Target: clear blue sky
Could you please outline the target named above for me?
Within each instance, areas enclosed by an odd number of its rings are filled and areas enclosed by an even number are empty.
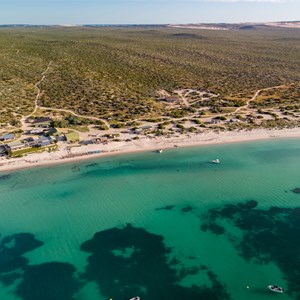
[[[300,0],[200,0],[177,0],[173,1],[167,0],[0,0],[0,24],[18,24],[22,23],[31,24],[135,24],[179,23],[226,22],[276,21],[283,20],[300,20]]]

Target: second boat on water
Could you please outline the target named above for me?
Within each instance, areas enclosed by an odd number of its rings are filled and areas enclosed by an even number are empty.
[[[220,162],[220,161],[217,157],[217,159],[212,160],[212,163],[219,164]]]
[[[269,284],[268,289],[274,292],[281,293],[285,292],[283,291],[285,290],[281,287],[276,285],[270,285]]]

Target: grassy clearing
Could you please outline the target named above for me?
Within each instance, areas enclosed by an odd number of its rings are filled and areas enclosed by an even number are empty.
[[[71,130],[75,130],[81,132],[89,132],[89,128],[86,126],[71,126],[69,127]]]
[[[27,154],[34,153],[38,153],[48,151],[54,151],[58,148],[57,147],[56,145],[51,145],[51,146],[35,148],[28,148],[12,151],[11,152],[9,156],[13,158],[16,157],[21,157]]]

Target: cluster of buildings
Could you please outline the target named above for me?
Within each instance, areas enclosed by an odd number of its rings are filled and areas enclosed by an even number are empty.
[[[58,133],[56,129],[52,126],[53,122],[49,117],[35,119],[32,123],[32,128],[24,133],[30,137],[24,139],[20,139],[16,140],[16,137],[14,133],[8,133],[0,136],[0,149],[0,156],[5,156],[17,150],[29,148],[37,148],[46,147],[51,145],[58,141],[63,141],[72,142],[79,141],[79,133],[75,132]]]
[[[0,156],[12,156],[24,154],[28,152],[35,152],[34,148],[50,147],[54,144],[62,141],[68,143],[80,142],[79,132],[67,130],[61,129],[58,131],[53,125],[53,119],[46,117],[42,118],[37,118],[31,122],[29,129],[21,135],[17,133],[8,133],[0,136]],[[117,140],[120,136],[119,134],[109,133],[111,134],[98,135],[94,135],[92,139],[81,141],[81,144],[85,145],[90,144],[107,144],[109,140]],[[138,135],[150,133],[155,128],[151,125],[147,125],[136,128],[132,128],[131,130],[127,130],[121,133],[131,133]],[[18,151],[23,149],[25,151]],[[129,141],[130,139],[125,140]]]
[[[0,156],[4,156],[14,151],[22,149],[38,147],[43,147],[48,146],[56,142],[56,138],[52,136],[45,136],[43,135],[36,138],[31,137],[20,140],[11,141],[4,144],[0,145]]]

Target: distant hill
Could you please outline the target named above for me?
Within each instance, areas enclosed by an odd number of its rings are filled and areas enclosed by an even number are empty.
[[[300,21],[281,21],[277,22],[272,22],[250,23],[199,23],[177,24],[67,24],[47,25],[15,24],[0,24],[0,28],[36,28],[59,27],[101,27],[122,27],[126,28],[135,27],[145,27],[149,28],[154,27],[167,27],[182,28],[197,29],[220,30],[252,30],[262,28],[296,28],[300,29]]]
[[[165,27],[168,25],[164,24],[67,24],[47,25],[43,25],[19,24],[0,24],[0,28],[41,28],[62,27],[89,27],[87,28],[94,27],[101,27],[99,28],[106,27],[122,27],[126,28],[131,27],[145,27],[149,28],[154,27]]]
[[[38,25],[22,24],[0,24],[0,28],[32,28],[47,27],[47,25]]]
[[[281,22],[277,22],[255,23],[204,23],[182,24],[173,24],[167,25],[170,27],[181,28],[198,29],[219,30],[252,30],[262,28],[300,28],[300,21],[279,21]]]
[[[286,22],[282,21],[284,22],[274,22],[266,23],[267,26],[279,27],[290,28],[300,28],[300,21],[292,21]]]

